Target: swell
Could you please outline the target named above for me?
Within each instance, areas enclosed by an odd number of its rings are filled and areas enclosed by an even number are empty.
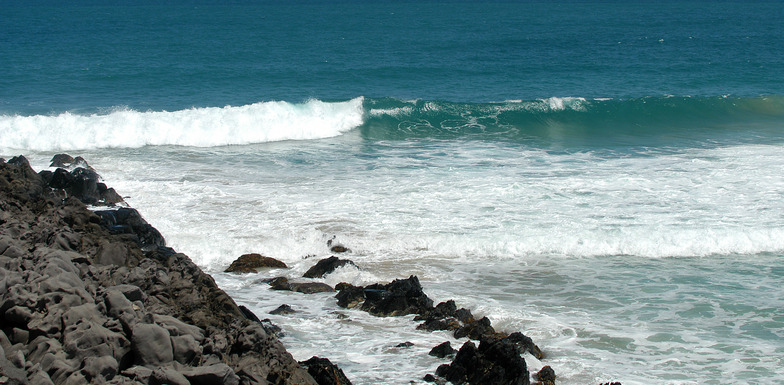
[[[521,142],[535,146],[589,147],[594,148],[623,145],[656,147],[701,144],[780,142],[784,136],[784,96],[746,97],[650,97],[631,99],[552,98],[491,103],[459,103],[438,101],[359,97],[343,102],[308,101],[303,103],[262,102],[241,106],[197,108],[175,111],[139,111],[120,107],[107,113],[85,114],[67,112],[51,115],[0,115],[0,151],[57,151],[104,148],[131,148],[160,145],[207,147],[250,144],[287,140],[312,140],[338,136],[357,129],[365,140],[457,139]]]
[[[752,98],[732,97],[650,97],[622,100],[606,99],[561,98],[474,104],[416,100],[378,99],[365,101],[368,117],[362,128],[364,137],[381,140],[419,138],[452,139],[456,138],[488,140],[528,141],[576,145],[639,144],[664,145],[668,142],[676,143],[680,140],[700,140],[705,141],[770,139],[781,137],[784,120],[784,96],[761,96]]]

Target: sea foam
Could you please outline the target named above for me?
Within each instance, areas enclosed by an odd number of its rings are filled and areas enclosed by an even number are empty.
[[[13,149],[44,151],[108,148],[134,148],[152,145],[171,145],[205,147],[259,143],[277,141],[318,139],[337,136],[359,126],[363,121],[363,98],[359,97],[348,101],[332,103],[314,100],[299,104],[279,101],[236,106],[197,108],[175,111],[152,111],[142,112],[129,109],[116,110],[107,114],[81,115],[67,112],[51,116],[38,115],[32,116],[0,116],[0,149],[6,150]]]

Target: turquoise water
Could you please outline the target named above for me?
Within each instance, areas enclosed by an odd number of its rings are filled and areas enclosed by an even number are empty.
[[[363,284],[417,275],[435,301],[451,299],[491,319],[498,329],[528,333],[549,355],[543,362],[527,355],[530,368],[552,365],[562,385],[617,381],[627,384],[784,383],[784,290],[779,287],[784,274],[784,53],[784,9],[779,2],[555,2],[238,2],[217,6],[205,2],[22,4],[0,1],[0,156],[27,155],[40,170],[58,151],[84,156],[170,243],[212,274],[237,301],[282,325],[288,334],[283,341],[298,360],[325,355],[342,366],[354,384],[409,383],[444,363],[425,353],[451,336],[416,331],[410,319],[383,319],[337,308],[332,297],[268,291],[257,279],[275,274],[298,278],[317,258],[329,256],[325,241],[334,238],[350,247],[359,269],[344,269],[325,278],[325,282]],[[248,276],[225,275],[219,271],[244,252],[259,252],[285,261],[293,269]],[[266,314],[282,302],[302,311],[292,318]],[[405,340],[416,343],[410,351],[393,348]]]

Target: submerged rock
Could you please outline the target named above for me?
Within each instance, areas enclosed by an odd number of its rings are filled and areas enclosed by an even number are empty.
[[[256,253],[251,253],[247,254],[244,254],[234,261],[231,264],[224,272],[243,273],[255,273],[262,268],[287,268],[288,266],[283,262],[273,258],[260,255]]]

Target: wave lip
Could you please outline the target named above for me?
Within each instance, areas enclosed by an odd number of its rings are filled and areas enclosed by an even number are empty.
[[[203,147],[250,144],[276,141],[321,139],[340,135],[363,124],[363,98],[359,97],[348,101],[334,103],[312,100],[299,104],[278,101],[257,103],[241,106],[197,108],[175,111],[153,111],[143,112],[127,109],[117,110],[107,114],[80,115],[67,112],[52,116],[0,116],[0,148],[40,151],[52,151],[105,148],[134,148],[152,145],[173,145]]]

